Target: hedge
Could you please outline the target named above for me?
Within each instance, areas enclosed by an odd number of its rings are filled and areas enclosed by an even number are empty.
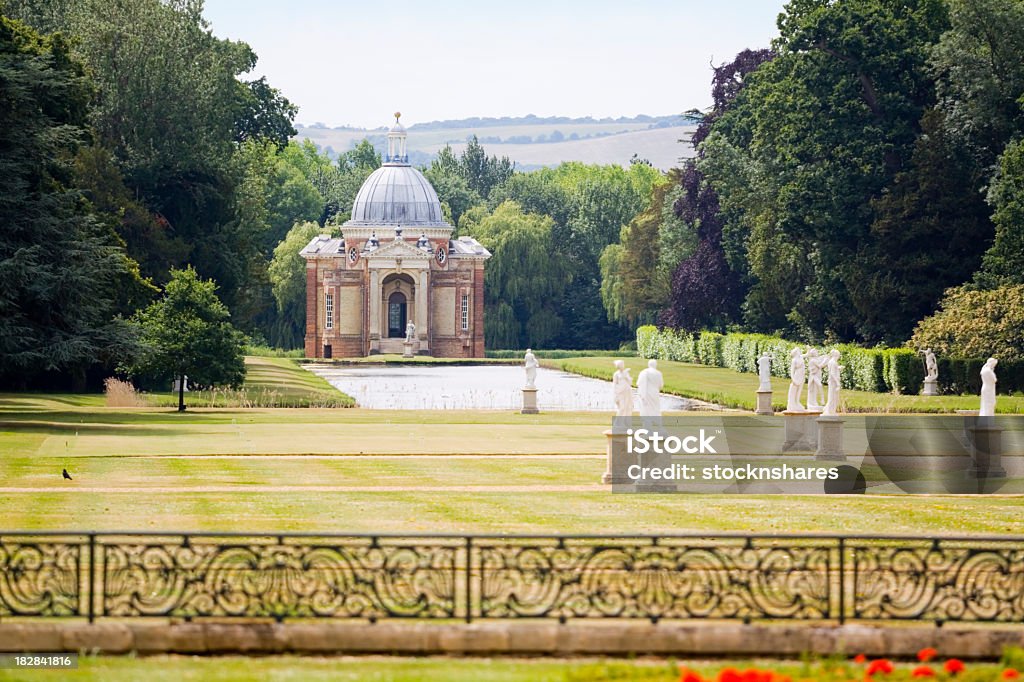
[[[806,345],[763,334],[701,332],[697,333],[649,325],[637,328],[637,347],[640,357],[655,358],[730,368],[740,372],[757,373],[757,357],[766,352],[772,356],[772,375],[789,378],[790,352],[794,347],[806,351]],[[863,348],[850,343],[818,348],[819,353],[826,353],[834,347],[841,351],[842,385],[856,390],[910,394],[920,394],[924,377],[923,356],[909,348]],[[940,358],[938,362],[940,390],[947,394],[978,393],[980,389],[980,371],[985,359],[966,359]],[[1000,394],[1024,390],[1024,361],[1000,362],[997,370]],[[823,373],[823,382],[827,384],[827,373]]]

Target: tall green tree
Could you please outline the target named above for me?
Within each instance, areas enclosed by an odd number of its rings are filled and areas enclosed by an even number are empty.
[[[73,58],[68,45],[60,35],[43,37],[22,23],[0,16],[0,119],[0,353],[0,382],[10,386],[27,386],[45,376],[70,375],[74,389],[83,389],[89,369],[98,365],[109,367],[131,356],[137,349],[132,328],[116,314],[137,305],[146,295],[146,287],[138,278],[138,266],[124,253],[123,242],[96,215],[75,184],[75,154],[87,146],[86,116],[91,90],[82,65]]]
[[[936,80],[938,103],[949,138],[962,148],[973,161],[973,170],[980,175],[983,183],[990,181],[996,166],[996,160],[1011,140],[1019,138],[1024,134],[1024,118],[1020,99],[1024,92],[1024,4],[1018,0],[949,0],[950,27],[931,50],[929,66]]]
[[[194,385],[205,387],[221,386],[240,387],[245,377],[244,350],[245,337],[230,324],[230,312],[217,296],[215,282],[201,279],[192,267],[173,271],[162,298],[138,313],[135,319],[141,330],[141,339],[146,351],[128,368],[131,374],[145,381],[166,383],[173,379],[178,381],[178,411],[185,411],[184,394],[185,376]]]
[[[930,49],[949,26],[945,4],[939,0],[800,0],[789,3],[779,19],[780,37],[775,46],[776,57],[750,74],[729,110],[714,123],[700,166],[716,189],[726,221],[722,239],[743,242],[753,286],[746,302],[747,322],[766,331],[783,330],[811,338],[834,338],[879,341],[899,340],[907,321],[877,319],[865,325],[878,303],[858,290],[865,271],[881,270],[885,263],[868,259],[885,251],[872,233],[878,207],[874,202],[911,163],[924,114],[936,104],[934,81],[927,67]]]
[[[277,308],[277,315],[271,337],[283,348],[297,348],[302,346],[305,332],[306,316],[306,261],[300,254],[301,249],[322,232],[321,226],[314,221],[296,223],[274,250],[274,255],[269,267],[269,278]]]
[[[513,202],[504,202],[474,228],[474,235],[494,254],[485,271],[485,303],[487,307],[485,318],[485,343],[492,348],[548,347],[561,331],[562,320],[555,304],[562,297],[568,278],[552,241],[553,223],[549,217],[525,213]]]
[[[291,125],[296,109],[264,80],[243,80],[256,63],[256,54],[244,43],[216,38],[203,18],[201,0],[139,0],[132,2],[108,2],[104,0],[66,0],[59,13],[38,0],[8,0],[6,10],[30,23],[61,31],[73,40],[75,54],[85,62],[97,86],[89,117],[101,145],[110,150],[129,190],[173,236],[189,246],[183,260],[193,264],[204,276],[216,278],[227,305],[235,309],[242,324],[260,308],[251,302],[260,296],[248,289],[252,282],[259,282],[268,258],[261,251],[260,228],[250,221],[251,197],[237,195],[245,179],[246,164],[238,158],[240,145],[247,141],[266,141],[279,146],[295,132]],[[159,253],[139,257],[143,262],[160,261]]]

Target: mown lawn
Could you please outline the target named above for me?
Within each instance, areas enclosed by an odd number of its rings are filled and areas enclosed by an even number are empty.
[[[753,411],[756,406],[757,375],[724,368],[708,367],[704,365],[658,360],[658,368],[663,374],[665,382],[664,392],[714,403],[724,406]],[[979,406],[979,397],[971,395],[926,397],[915,395],[900,395],[852,391],[842,391],[843,412],[908,413],[951,413],[957,410],[976,410]],[[623,358],[635,381],[640,371],[647,367],[647,360],[638,358],[587,357],[556,360],[541,360],[542,365],[590,377],[611,380],[615,369],[612,362]],[[1002,396],[998,397],[997,409],[998,413],[1015,414],[1024,413],[1024,396]],[[785,408],[788,380],[773,376],[773,406],[778,412]],[[801,397],[806,400],[806,390]]]
[[[218,389],[187,392],[185,398],[186,406],[193,407],[352,407],[356,404],[353,399],[337,390],[324,379],[304,370],[296,360],[287,358],[247,356],[245,360],[247,372],[244,384],[240,390]],[[153,406],[176,407],[178,403],[178,394],[170,392],[145,394],[146,401]]]

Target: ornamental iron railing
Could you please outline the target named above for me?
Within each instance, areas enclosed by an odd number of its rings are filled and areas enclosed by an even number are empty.
[[[357,535],[156,533],[15,533],[0,534],[0,619],[18,617],[125,618],[356,619],[406,618],[464,620],[553,618],[563,622],[576,619],[623,618],[658,620],[699,619],[850,621],[1024,622],[1024,537],[929,538],[888,536],[689,534],[654,536]]]

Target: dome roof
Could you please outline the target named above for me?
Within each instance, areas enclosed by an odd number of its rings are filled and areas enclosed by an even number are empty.
[[[448,226],[443,219],[440,202],[434,189],[420,171],[406,164],[387,164],[376,170],[365,181],[356,196],[352,209],[351,218],[345,225],[364,226],[398,224],[413,226]]]

